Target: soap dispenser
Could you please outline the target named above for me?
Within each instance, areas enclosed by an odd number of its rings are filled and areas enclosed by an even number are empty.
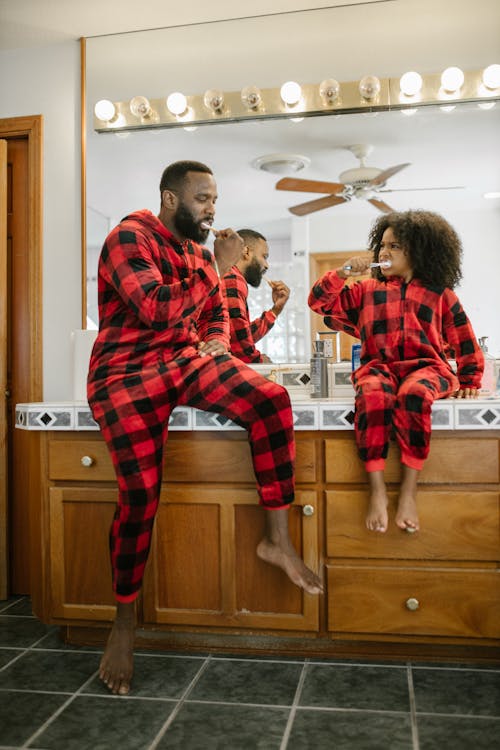
[[[484,336],[478,339],[480,347],[484,355],[484,369],[481,387],[481,391],[489,394],[494,393],[496,388],[495,365],[495,358],[489,353],[486,341],[488,337]]]

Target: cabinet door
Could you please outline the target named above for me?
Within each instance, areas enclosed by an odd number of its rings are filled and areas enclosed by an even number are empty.
[[[143,610],[145,623],[165,623],[179,625],[239,627],[309,631],[318,630],[319,614],[318,597],[307,594],[292,584],[282,571],[259,560],[254,552],[264,532],[265,512],[258,504],[258,497],[254,490],[239,488],[208,488],[201,486],[179,487],[166,485],[162,495],[155,526],[153,546],[144,586]],[[317,497],[314,491],[300,491],[289,513],[290,533],[297,550],[312,569],[318,571],[318,544]]]
[[[108,535],[115,508],[117,493],[116,489],[70,487],[53,488],[49,490],[50,510],[50,560],[52,603],[52,613],[55,618],[101,621],[114,620],[115,603],[111,582]]]

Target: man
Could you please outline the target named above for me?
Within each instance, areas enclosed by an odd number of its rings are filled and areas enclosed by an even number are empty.
[[[273,307],[251,323],[247,304],[248,292],[248,285],[258,288],[268,268],[269,249],[265,237],[258,232],[250,229],[240,229],[237,234],[243,239],[244,247],[241,257],[229,272],[223,276],[223,289],[229,314],[230,334],[230,349],[232,354],[244,362],[253,363],[270,362],[270,359],[256,348],[255,343],[265,336],[273,326],[277,317],[282,311],[290,295],[290,289],[281,281],[269,281],[272,291]]]
[[[214,218],[217,197],[216,182],[210,169],[201,163],[183,161],[167,166],[160,181],[161,207],[158,217],[143,209],[126,217],[109,234],[102,249],[98,272],[99,332],[92,352],[88,380],[88,400],[112,456],[118,482],[119,498],[110,533],[111,562],[117,613],[100,666],[100,677],[113,694],[128,694],[133,670],[133,649],[135,626],[135,601],[141,588],[160,491],[163,454],[168,432],[168,420],[173,409],[178,403],[223,414],[248,430],[259,497],[266,512],[267,530],[256,551],[260,558],[283,569],[293,582],[311,594],[321,593],[323,585],[299,558],[289,538],[287,509],[294,495],[294,440],[290,402],[286,390],[262,377],[227,352],[229,341],[228,318],[211,252],[202,247]],[[232,229],[216,232],[214,252],[220,274],[226,273],[242,253],[242,240]]]

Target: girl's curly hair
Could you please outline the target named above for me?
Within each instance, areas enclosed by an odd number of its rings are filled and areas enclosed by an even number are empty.
[[[418,278],[424,285],[431,287],[447,287],[453,289],[460,281],[462,277],[461,267],[462,245],[457,233],[443,217],[432,212],[421,210],[411,210],[404,212],[391,212],[380,217],[373,226],[369,235],[369,249],[373,252],[374,262],[378,261],[382,236],[387,228],[391,228],[396,238],[408,255],[409,261],[413,269],[414,278]],[[384,276],[376,268],[373,275],[382,280]]]

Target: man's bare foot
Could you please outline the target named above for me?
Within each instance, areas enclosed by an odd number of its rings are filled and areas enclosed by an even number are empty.
[[[133,650],[135,634],[135,604],[119,604],[117,610],[117,615],[107,642],[105,650],[100,663],[99,672],[99,677],[113,694],[125,695],[129,693],[133,670]]]
[[[384,487],[383,491],[371,492],[369,502],[366,518],[366,525],[367,529],[381,533],[385,533],[388,525],[388,500],[386,492]]]
[[[419,523],[415,498],[412,494],[401,492],[398,503],[398,506],[395,519],[396,525],[400,528],[411,533],[419,530]]]
[[[367,514],[366,517],[366,526],[368,530],[375,531],[381,533],[386,532],[388,524],[388,500],[384,478],[383,470],[376,470],[378,471],[368,472],[368,476],[370,487],[370,494]]]
[[[278,544],[273,543],[270,539],[265,538],[258,544],[256,552],[258,557],[266,562],[281,568],[293,583],[307,592],[311,594],[319,594],[323,592],[323,584],[317,575],[308,568],[291,545],[289,549],[284,549]]]
[[[279,509],[267,511],[266,516],[267,533],[258,545],[256,552],[258,557],[268,563],[281,568],[293,583],[308,593],[313,594],[323,593],[323,585],[319,577],[307,567],[296,551],[289,536],[288,523],[288,508],[284,507]]]

